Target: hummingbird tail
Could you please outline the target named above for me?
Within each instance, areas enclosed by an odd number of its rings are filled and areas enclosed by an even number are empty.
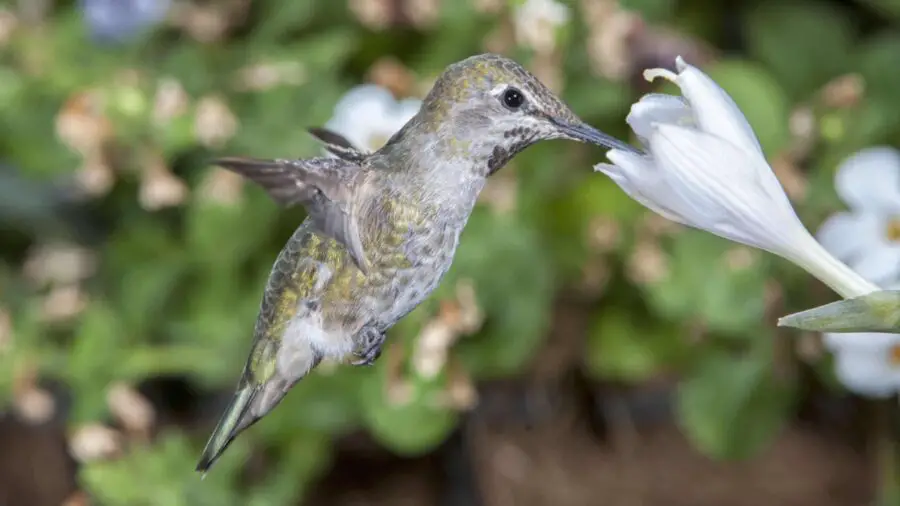
[[[196,469],[205,475],[240,432],[247,428],[261,417],[252,414],[251,407],[254,399],[262,388],[263,385],[245,385],[236,392],[213,432],[204,449]]]

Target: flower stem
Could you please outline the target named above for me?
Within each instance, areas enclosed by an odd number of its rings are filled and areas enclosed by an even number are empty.
[[[880,290],[878,286],[868,281],[830,254],[814,239],[810,237],[806,247],[792,258],[786,258],[796,264],[821,281],[845,299],[856,297]]]
[[[898,400],[895,396],[891,398],[875,402],[874,438],[878,481],[878,499],[876,503],[879,506],[900,506],[900,442],[896,436],[900,435],[896,429]]]

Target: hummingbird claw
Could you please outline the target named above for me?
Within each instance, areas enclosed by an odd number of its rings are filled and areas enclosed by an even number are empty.
[[[382,346],[386,338],[385,334],[373,328],[368,328],[363,331],[360,336],[362,338],[361,349],[354,354],[358,359],[350,362],[352,366],[369,366],[374,365],[375,361],[379,358],[382,353]]]

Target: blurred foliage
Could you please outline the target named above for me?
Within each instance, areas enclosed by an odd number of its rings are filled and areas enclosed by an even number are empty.
[[[67,418],[73,428],[99,423],[122,426],[108,395],[112,384],[138,385],[154,377],[183,377],[200,393],[230,392],[245,361],[262,288],[276,253],[303,216],[302,209],[281,210],[257,188],[245,184],[231,199],[207,161],[214,156],[304,157],[320,154],[305,128],[326,123],[337,100],[352,86],[372,78],[371,67],[389,54],[405,64],[414,81],[403,93],[420,97],[445,65],[484,50],[485,39],[500,37],[505,52],[533,68],[561,72],[562,96],[583,119],[624,138],[628,106],[649,88],[639,82],[640,67],[625,76],[607,75],[586,42],[600,29],[576,2],[555,59],[517,45],[508,32],[511,2],[496,13],[475,8],[489,1],[443,1],[431,23],[400,20],[385,28],[364,25],[346,2],[319,0],[255,0],[245,13],[239,6],[229,29],[211,35],[184,13],[121,38],[96,38],[82,14],[85,2],[56,2],[51,10],[21,16],[14,28],[0,22],[0,218],[3,230],[3,309],[11,315],[11,341],[0,340],[0,398],[10,407],[33,376],[61,381],[74,399]],[[746,458],[766,445],[792,413],[798,393],[794,380],[774,374],[774,348],[780,339],[771,310],[773,286],[790,295],[778,315],[826,302],[805,275],[779,260],[695,231],[663,226],[592,168],[603,152],[558,141],[528,149],[490,183],[501,189],[511,185],[516,204],[509,210],[483,199],[466,229],[453,268],[435,294],[390,332],[391,346],[373,368],[323,367],[299,383],[276,410],[238,440],[203,482],[192,470],[211,425],[195,432],[168,425],[147,442],[131,438],[116,458],[90,460],[80,469],[83,486],[106,505],[287,504],[303,496],[307,486],[328,468],[334,438],[361,429],[398,454],[422,454],[438,446],[456,425],[462,408],[445,401],[453,383],[516,376],[535,360],[551,323],[552,303],[566,290],[587,293],[595,308],[583,355],[585,371],[596,380],[638,383],[669,372],[680,376],[678,417],[685,431],[702,451],[719,458]],[[717,57],[696,62],[728,90],[746,113],[768,155],[793,171],[802,186],[794,195],[798,212],[811,229],[839,204],[832,189],[833,171],[840,158],[865,145],[899,140],[900,125],[900,1],[823,2],[815,0],[748,1],[736,12],[712,0],[625,0],[621,5],[643,16],[650,27],[671,29],[697,47],[719,48]],[[460,337],[447,360],[464,372],[422,376],[412,364],[418,334],[453,298],[462,282],[471,282],[485,319],[479,330]],[[36,247],[79,243],[94,255],[96,269],[81,279],[38,281],[27,267]],[[247,484],[241,470],[251,451],[264,451],[269,466],[264,479]],[[639,66],[673,65],[675,54],[643,54],[637,50],[622,56]],[[174,86],[184,88],[183,107],[167,112],[163,91]],[[177,3],[216,13],[245,2]],[[90,198],[77,197],[72,182],[87,180],[99,188]],[[172,205],[153,204],[151,189],[172,194]],[[838,78],[849,74],[863,78],[862,91]],[[37,271],[51,277],[54,266],[38,264]],[[395,6],[404,3],[373,0],[367,4]],[[77,306],[60,317],[54,307]],[[112,177],[109,189],[95,181]]]

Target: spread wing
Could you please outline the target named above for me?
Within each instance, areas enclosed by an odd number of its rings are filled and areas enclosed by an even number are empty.
[[[303,160],[267,160],[243,158],[223,158],[215,161],[216,165],[237,173],[261,186],[278,203],[284,206],[303,205],[317,230],[343,244],[347,249],[354,262],[363,273],[368,273],[368,265],[360,238],[359,225],[356,213],[357,195],[363,185],[365,178],[360,166],[342,159],[322,158]]]
[[[339,158],[354,163],[360,163],[368,154],[355,146],[347,139],[343,136],[330,130],[323,128],[309,128],[308,131],[311,135],[324,145],[325,149],[330,153]]]

